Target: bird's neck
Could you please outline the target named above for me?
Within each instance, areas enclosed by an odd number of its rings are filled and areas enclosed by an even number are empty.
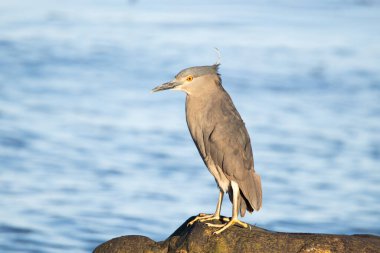
[[[215,75],[208,75],[201,77],[203,78],[201,81],[202,85],[195,89],[193,89],[189,92],[187,92],[186,99],[186,115],[188,121],[191,118],[196,120],[192,122],[202,121],[207,119],[209,112],[218,102],[217,101],[222,97],[219,95],[223,94],[223,89],[221,85],[219,77]]]
[[[211,110],[215,101],[216,97],[211,94],[203,94],[203,96],[195,96],[192,94],[187,94],[186,99],[186,118],[188,119],[190,118],[195,119],[194,123],[198,120],[206,120],[210,110]]]

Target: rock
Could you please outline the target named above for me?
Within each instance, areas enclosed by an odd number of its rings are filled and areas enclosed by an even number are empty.
[[[112,239],[98,246],[92,253],[160,253],[169,252],[183,253],[192,252],[196,253],[213,252],[217,253],[248,252],[270,253],[274,252],[299,253],[334,253],[347,252],[380,253],[380,237],[372,235],[344,235],[322,234],[300,233],[287,233],[270,231],[257,227],[251,225],[251,229],[247,229],[234,226],[228,229],[219,235],[212,235],[216,228],[212,228],[203,223],[197,222],[192,226],[187,227],[187,223],[194,218],[191,217],[163,242],[156,242],[144,236],[135,236],[137,235],[124,236]]]

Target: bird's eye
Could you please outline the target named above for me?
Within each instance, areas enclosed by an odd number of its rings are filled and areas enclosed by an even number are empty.
[[[187,77],[186,80],[187,81],[189,82],[193,80],[193,75],[192,77],[191,75]]]

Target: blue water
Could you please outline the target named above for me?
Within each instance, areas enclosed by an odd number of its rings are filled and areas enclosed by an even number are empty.
[[[188,133],[184,112],[184,94],[177,92],[150,94],[150,89],[172,78],[180,70],[189,66],[212,64],[217,60],[213,47],[218,47],[222,53],[221,72],[224,84],[245,121],[253,143],[256,169],[262,178],[264,197],[262,211],[244,217],[244,221],[277,231],[334,233],[352,234],[361,233],[380,234],[380,6],[378,1],[322,1],[298,4],[293,1],[257,1],[249,4],[243,1],[187,1],[186,5],[175,1],[50,1],[46,0],[28,1],[3,0],[0,4],[0,252],[88,252],[105,240],[127,234],[142,234],[157,240],[163,240],[188,217],[197,213],[214,211],[218,192],[212,177],[205,168]],[[231,205],[226,198],[222,212],[230,216]]]

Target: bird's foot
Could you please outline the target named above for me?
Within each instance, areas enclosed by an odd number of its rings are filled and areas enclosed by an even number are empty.
[[[213,227],[222,228],[213,233],[214,234],[219,234],[228,228],[236,224],[244,228],[248,228],[249,226],[248,224],[241,221],[236,218],[230,218],[227,224],[218,224],[206,223],[209,227]]]
[[[221,220],[221,219],[220,215],[212,214],[208,214],[200,213],[200,214],[187,224],[187,226],[191,226],[192,225],[197,221],[203,222],[207,221],[216,220]],[[226,219],[224,218],[226,217],[222,218],[222,220]]]

